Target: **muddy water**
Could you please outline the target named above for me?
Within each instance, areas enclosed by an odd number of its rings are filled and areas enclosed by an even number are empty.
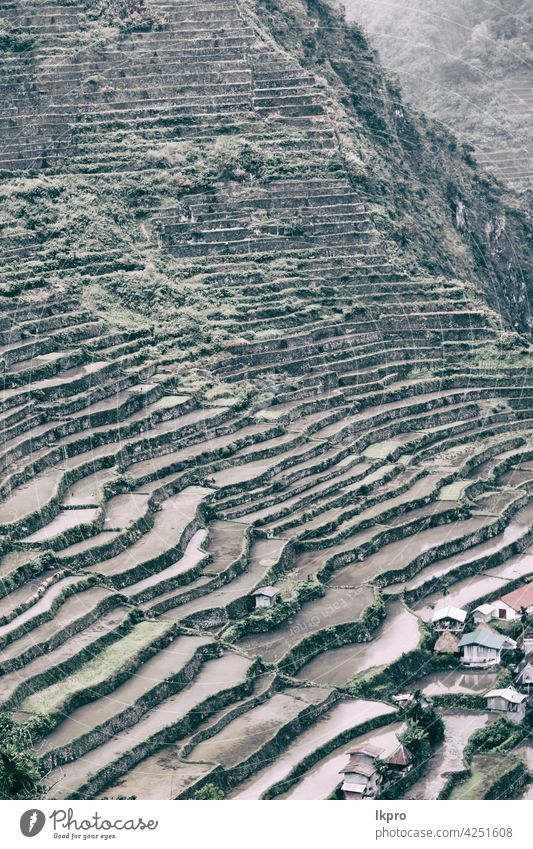
[[[251,547],[248,566],[245,572],[226,585],[204,597],[199,598],[178,607],[163,614],[163,618],[178,621],[201,611],[224,607],[233,601],[249,594],[260,582],[276,561],[286,543],[286,540],[274,539],[256,540]]]
[[[379,575],[388,572],[402,569],[421,554],[435,547],[478,530],[491,519],[477,517],[427,529],[405,539],[401,539],[384,546],[374,554],[369,556],[362,562],[353,564],[337,571],[330,581],[331,585],[343,585],[356,586],[373,579]],[[428,569],[424,569],[422,573],[427,574]]]
[[[351,550],[369,541],[379,532],[386,528],[380,525],[374,525],[373,527],[355,534],[348,539],[327,548],[314,551],[313,550],[304,552],[295,558],[291,571],[291,577],[299,581],[307,580],[308,576],[316,576],[323,568],[327,560],[337,554]],[[342,586],[347,585],[351,582],[346,580],[338,584]],[[334,580],[329,583],[335,585]]]
[[[340,746],[312,767],[295,785],[288,793],[275,798],[291,800],[322,800],[328,798],[342,780],[340,771],[346,764],[348,759],[346,753],[353,745],[369,742],[383,749],[384,753],[390,753],[397,745],[397,735],[401,733],[403,727],[402,723],[395,722],[382,731],[371,731],[363,735],[358,736]]]
[[[514,521],[509,524],[503,533],[485,542],[467,549],[459,554],[443,559],[424,569],[421,573],[406,584],[407,589],[416,588],[431,578],[443,575],[463,564],[482,557],[489,557],[519,539],[526,533],[533,522],[533,503],[522,511],[516,514]],[[490,567],[490,562],[486,565]]]
[[[88,475],[71,485],[64,499],[64,506],[72,507],[75,506],[91,506],[97,504],[102,500],[103,488],[105,484],[111,482],[117,475],[117,471],[114,467],[110,469],[104,469]]]
[[[114,630],[123,623],[130,610],[125,607],[118,607],[105,614],[93,624],[77,634],[73,634],[67,642],[50,652],[37,658],[20,669],[7,674],[0,677],[0,701],[3,702],[8,699],[22,682],[28,680],[65,661],[84,649],[94,641]]]
[[[298,737],[292,745],[260,773],[252,778],[246,785],[235,791],[230,798],[238,800],[259,800],[263,793],[274,784],[284,779],[295,766],[305,757],[343,732],[375,717],[395,712],[394,708],[384,703],[361,700],[352,700],[339,703],[314,723],[312,727]]]
[[[239,648],[248,654],[261,656],[265,663],[276,663],[294,646],[306,637],[329,626],[356,621],[366,607],[372,603],[375,596],[369,587],[352,590],[329,589],[323,597],[304,604],[298,613],[279,628],[264,634],[253,635],[238,642]]]
[[[355,466],[339,474],[332,478],[328,477],[319,483],[314,483],[316,476],[314,476],[308,480],[304,479],[303,483],[308,485],[303,491],[299,492],[295,495],[291,495],[291,491],[293,487],[289,487],[286,491],[281,493],[276,503],[269,506],[255,510],[244,515],[239,516],[239,520],[248,523],[253,523],[261,519],[266,519],[271,516],[274,518],[281,512],[293,506],[297,506],[303,498],[307,498],[311,496],[317,496],[341,483],[350,479],[357,474],[362,474],[368,468],[366,464],[361,464],[360,467]],[[298,481],[293,485],[299,488],[303,482]],[[228,515],[231,517],[231,511]]]
[[[202,546],[205,542],[207,535],[207,529],[200,529],[194,534],[186,548],[182,557],[165,569],[152,575],[145,579],[127,587],[122,590],[123,594],[130,598],[161,582],[175,577],[188,571],[208,556]]]
[[[38,749],[39,755],[56,748],[66,745],[112,717],[124,711],[144,694],[166,678],[178,672],[193,656],[200,647],[209,643],[209,637],[184,637],[179,638],[166,648],[160,651],[152,658],[140,666],[128,680],[110,693],[110,694],[77,709],[69,716],[47,737],[42,740]]]
[[[144,562],[160,556],[177,545],[186,527],[194,517],[196,509],[203,499],[213,491],[199,486],[189,486],[177,495],[167,500],[161,505],[162,509],[155,513],[153,527],[135,543],[116,556],[87,567],[87,571],[92,571],[108,575],[115,575],[123,573],[138,566]]]
[[[104,529],[111,530],[118,530],[127,528],[147,513],[148,507],[149,495],[141,493],[126,493],[112,498],[106,503],[105,514]]]
[[[487,570],[477,576],[465,579],[453,585],[446,596],[442,596],[441,592],[432,593],[417,603],[414,608],[424,621],[430,621],[434,609],[450,605],[463,607],[480,598],[490,592],[501,590],[503,592],[507,583],[518,578],[533,573],[533,556],[527,551],[511,558],[502,565]]]
[[[210,763],[194,763],[180,758],[184,745],[189,746],[196,733],[194,731],[191,736],[161,749],[131,768],[112,785],[102,792],[102,796],[109,798],[120,796],[134,796],[139,799],[174,799],[193,784],[202,776],[212,771],[215,767]],[[253,707],[253,700],[267,691],[272,684],[273,676],[262,676],[255,680],[251,695],[228,707],[215,712],[200,727],[198,733],[202,734],[222,721],[227,721],[227,713],[232,714],[237,706],[244,711]]]
[[[442,713],[445,726],[445,739],[443,743],[430,760],[427,773],[407,791],[406,798],[413,799],[435,799],[443,788],[448,774],[463,769],[463,750],[470,736],[488,721],[488,715],[483,713],[479,714],[458,711],[453,713]]]
[[[337,506],[320,511],[312,518],[308,516],[307,512],[311,507],[306,508],[290,515],[289,520],[298,519],[298,526],[283,531],[284,536],[292,536],[300,534],[304,531],[311,530],[337,520],[351,505],[338,505],[338,498],[345,488],[341,488],[337,494],[329,500]],[[358,481],[352,488],[373,484],[394,469],[393,465],[385,465]],[[405,482],[411,475],[406,476],[398,475],[389,484],[380,484],[380,491],[386,491],[391,490]],[[279,521],[279,526],[283,527],[287,519]]]
[[[184,690],[161,703],[146,714],[139,722],[77,760],[57,768],[46,777],[49,798],[66,798],[93,774],[112,762],[127,751],[169,725],[173,724],[215,693],[233,686],[244,680],[251,662],[235,654],[226,654],[220,658],[206,663],[198,675]]]
[[[297,717],[311,705],[320,705],[329,697],[330,691],[324,688],[294,688],[275,695],[265,702],[233,720],[214,736],[198,744],[186,758],[192,762],[203,762],[220,763],[229,768],[246,760],[255,753],[262,751],[263,747],[276,735],[281,728]],[[264,756],[261,766],[271,765],[270,759]]]
[[[63,475],[63,469],[53,467],[33,477],[31,481],[13,491],[12,495],[2,503],[0,510],[1,523],[8,523],[20,520],[43,507],[52,498]]]
[[[0,640],[14,630],[19,628],[44,612],[49,611],[52,605],[58,598],[64,592],[69,588],[84,580],[77,576],[71,576],[58,581],[54,584],[43,594],[39,600],[25,611],[5,625],[0,626]]]
[[[24,542],[31,543],[41,543],[52,539],[60,534],[81,524],[92,522],[98,517],[98,510],[94,508],[87,509],[77,509],[63,510],[48,524],[29,536],[25,538]]]
[[[48,640],[62,630],[84,617],[102,601],[116,593],[104,587],[94,587],[69,597],[56,612],[53,619],[33,629],[4,648],[0,653],[0,664],[5,661],[18,655]]]
[[[426,676],[410,686],[411,690],[420,689],[426,694],[431,696],[449,693],[460,693],[477,694],[482,693],[490,689],[498,675],[497,671],[487,671],[477,672],[470,670],[459,670],[443,671]]]
[[[342,685],[354,676],[371,668],[390,664],[396,660],[404,653],[414,650],[420,641],[419,620],[398,601],[388,605],[387,617],[370,642],[344,646],[321,654],[302,667],[296,677],[302,680],[308,680],[318,684]]]

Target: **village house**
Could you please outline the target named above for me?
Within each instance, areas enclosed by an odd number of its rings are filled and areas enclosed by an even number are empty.
[[[473,619],[475,624],[485,623],[490,621],[493,617],[493,606],[490,604],[482,604],[474,609],[473,614]]]
[[[466,610],[453,606],[447,606],[433,611],[432,621],[435,631],[441,632],[448,631],[458,633],[462,632],[467,614]]]
[[[440,635],[436,641],[433,649],[435,653],[451,654],[455,654],[459,653],[459,642],[457,636],[449,630],[445,630],[440,633]]]
[[[527,625],[520,636],[517,641],[519,648],[521,648],[526,655],[533,652],[533,626]]]
[[[388,756],[384,760],[392,769],[392,770],[402,774],[409,771],[412,767],[413,757],[411,753],[403,744],[399,743],[398,747]]]
[[[482,605],[476,608],[473,613],[474,617],[474,622],[489,621],[493,619],[512,621],[520,618],[521,610],[525,609],[529,615],[533,612],[533,582],[518,588],[489,604]]]
[[[520,722],[524,719],[526,706],[527,697],[512,687],[502,689],[492,690],[485,695],[488,710],[504,714],[507,718],[514,722]]]
[[[413,757],[407,748],[396,740],[397,745],[385,756],[385,750],[381,749],[370,743],[364,744],[346,753],[349,757],[349,762],[341,772],[344,777],[342,788],[345,800],[356,800],[373,799],[387,786],[399,776],[411,769]],[[388,766],[388,781],[383,785],[382,773],[378,767],[378,759]]]
[[[533,692],[533,658],[527,656],[518,664],[516,682],[521,691],[529,695]]]
[[[273,587],[264,587],[257,589],[254,593],[256,608],[272,608],[276,603],[278,595],[277,590]]]
[[[509,637],[498,633],[486,625],[481,625],[473,632],[463,634],[459,642],[459,647],[462,651],[461,661],[465,666],[478,667],[484,668],[500,664],[502,649],[516,649],[516,642]]]
[[[382,749],[368,743],[351,750],[346,753],[350,758],[345,768],[340,771],[344,777],[342,788],[345,800],[359,800],[375,798],[379,790],[380,779],[376,761],[382,753]]]

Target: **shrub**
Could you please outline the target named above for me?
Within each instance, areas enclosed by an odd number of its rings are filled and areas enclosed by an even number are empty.
[[[42,797],[41,776],[36,761],[31,752],[32,739],[30,733],[7,715],[2,715],[0,719],[0,799],[7,800],[36,799]]]
[[[207,783],[194,794],[194,800],[224,800],[224,794],[222,790],[215,785],[211,783]]]

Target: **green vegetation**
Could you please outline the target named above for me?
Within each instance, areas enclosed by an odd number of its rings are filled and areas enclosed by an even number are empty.
[[[469,774],[455,785],[447,798],[454,800],[468,800],[518,798],[527,783],[528,775],[525,765],[516,756],[490,755],[476,755],[473,761]]]
[[[215,785],[211,783],[207,783],[196,792],[193,797],[194,800],[224,800],[224,792],[220,788]]]
[[[69,697],[81,690],[96,687],[126,664],[132,660],[155,639],[163,634],[170,627],[169,623],[162,621],[143,621],[136,624],[127,635],[105,649],[93,659],[81,666],[79,670],[66,678],[28,697],[21,706],[22,710],[33,713],[51,714],[59,710]]]
[[[7,800],[40,798],[42,794],[41,777],[36,761],[31,752],[32,739],[27,729],[21,726],[6,714],[1,714],[0,719],[0,799]]]
[[[386,64],[399,74],[408,99],[454,130],[485,153],[493,150],[507,151],[523,162],[523,177],[509,169],[509,179],[519,188],[530,186],[527,175],[530,171],[529,117],[524,88],[531,87],[530,76],[533,53],[533,17],[529,0],[508,0],[501,4],[478,0],[448,3],[444,9],[440,0],[415,0],[407,6],[400,0],[346,0],[347,14],[365,25],[373,36]]]

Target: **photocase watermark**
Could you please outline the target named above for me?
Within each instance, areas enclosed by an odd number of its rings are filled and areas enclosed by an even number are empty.
[[[53,837],[59,839],[85,840],[92,838],[99,838],[107,840],[115,838],[122,832],[143,831],[153,831],[158,828],[158,820],[145,820],[139,816],[129,818],[125,817],[114,819],[103,816],[97,812],[87,817],[76,817],[72,808],[66,809],[55,809],[47,816],[53,832]],[[32,837],[38,835],[43,829],[47,820],[46,816],[40,809],[29,809],[23,813],[20,819],[20,830],[25,837]]]
[[[20,830],[25,837],[32,837],[38,835],[44,827],[46,820],[46,816],[41,810],[35,809],[30,809],[23,813],[20,819]]]

